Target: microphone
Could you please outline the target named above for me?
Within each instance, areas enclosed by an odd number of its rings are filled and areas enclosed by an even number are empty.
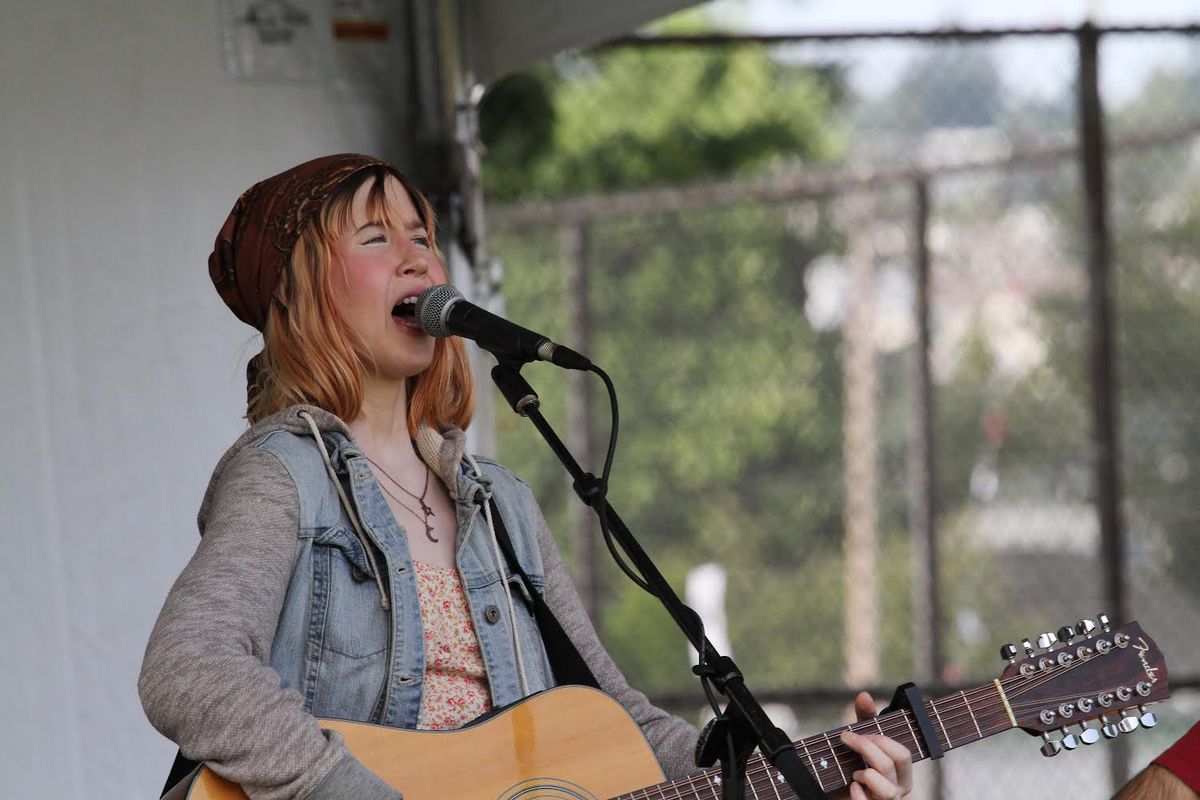
[[[424,291],[418,298],[416,304],[416,321],[426,334],[438,338],[455,335],[472,340],[501,359],[510,358],[525,363],[537,360],[549,361],[563,368],[586,371],[592,366],[590,360],[575,351],[555,343],[545,336],[519,326],[468,302],[458,290],[448,284],[438,284]]]

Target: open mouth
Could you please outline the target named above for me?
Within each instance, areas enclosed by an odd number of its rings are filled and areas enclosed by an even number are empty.
[[[392,317],[398,321],[414,328],[420,328],[419,324],[416,318],[418,296],[414,295],[402,300],[395,305],[392,310]]]
[[[393,307],[392,316],[408,320],[415,320],[417,301],[418,297],[414,295],[403,299]]]

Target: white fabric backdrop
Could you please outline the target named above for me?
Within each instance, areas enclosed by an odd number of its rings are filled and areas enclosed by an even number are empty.
[[[0,472],[0,770],[6,798],[127,798],[156,796],[175,749],[145,722],[135,688],[144,644],[165,593],[196,542],[194,516],[213,464],[243,428],[245,362],[258,348],[256,334],[225,310],[208,280],[206,262],[213,238],[238,194],[252,182],[322,153],[359,150],[404,162],[399,133],[412,125],[408,103],[391,88],[354,85],[345,72],[322,83],[244,83],[223,74],[218,0],[5,0],[0,7],[0,414],[5,424]],[[486,75],[689,4],[680,0],[611,0],[597,17],[587,0],[574,0],[576,8],[500,25],[506,14],[528,11],[526,0],[515,0],[475,14],[498,30],[494,43],[480,24],[471,25],[470,45]],[[411,85],[400,53],[371,73],[397,88]],[[325,70],[353,69],[360,51],[322,54]],[[314,14],[314,32],[328,31],[324,0],[294,0]],[[247,4],[225,0],[240,15]]]
[[[222,306],[206,275],[206,259],[216,232],[238,195],[250,182],[322,153],[354,150],[398,157],[395,144],[372,132],[399,128],[375,109],[383,104],[371,96],[351,97],[322,85],[254,85],[229,81],[221,70],[216,3],[191,0],[57,0],[0,3],[0,410],[5,426],[0,473],[0,517],[4,524],[0,569],[0,770],[7,798],[155,798],[175,749],[145,722],[134,687],[145,641],[166,590],[196,543],[194,516],[212,465],[243,428],[243,364],[258,349],[252,332]]]

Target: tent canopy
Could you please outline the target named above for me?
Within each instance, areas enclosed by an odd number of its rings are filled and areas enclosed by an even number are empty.
[[[465,58],[479,80],[486,83],[507,72],[529,65],[566,49],[591,45],[632,30],[645,23],[694,4],[694,0],[608,0],[602,3],[585,0],[563,0],[559,2],[540,0],[462,0],[466,47]]]

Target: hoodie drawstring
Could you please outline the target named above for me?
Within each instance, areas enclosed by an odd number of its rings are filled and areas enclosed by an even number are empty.
[[[355,510],[349,500],[334,469],[330,455],[313,417],[306,411],[300,411],[299,416],[306,420],[321,452],[328,473],[351,522],[359,542],[363,549],[380,595],[380,603],[383,610],[388,610],[390,605],[370,541],[365,535],[361,523]]]
[[[507,571],[504,567],[505,560],[501,552],[496,534],[492,515],[491,504],[485,496],[483,505],[483,509],[497,566],[501,577],[501,581],[510,616],[512,641],[516,658],[518,673],[521,685],[522,696],[529,696],[530,691],[516,624],[517,619],[511,591],[507,577]],[[464,454],[465,458],[471,466],[476,478],[482,478],[483,474],[474,458],[469,454]],[[531,587],[527,587],[530,592],[535,590]]]

